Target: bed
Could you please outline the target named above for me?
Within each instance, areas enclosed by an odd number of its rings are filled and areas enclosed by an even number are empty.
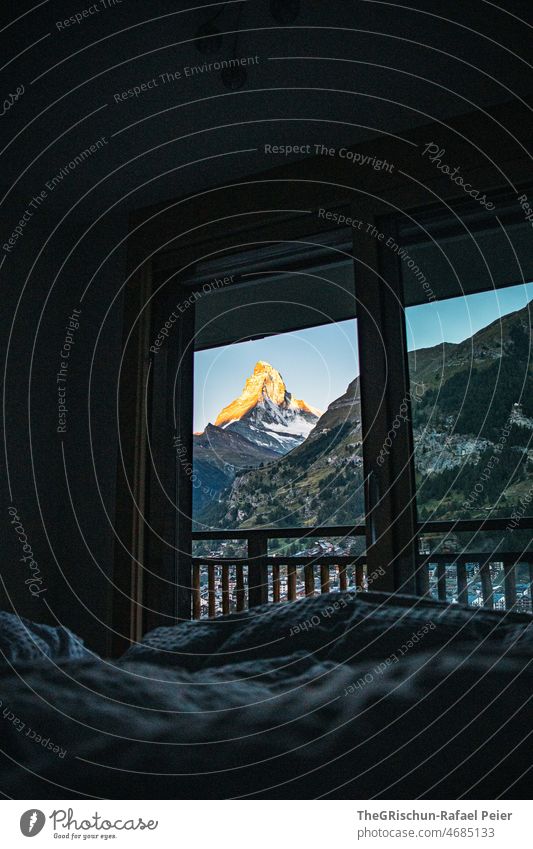
[[[47,628],[6,613],[0,614],[0,708],[2,752],[0,789],[11,798],[183,798],[487,799],[528,797],[531,774],[532,617],[481,610],[399,595],[335,592],[290,603],[272,604],[217,619],[193,621],[152,631],[117,660],[97,657],[68,629]]]

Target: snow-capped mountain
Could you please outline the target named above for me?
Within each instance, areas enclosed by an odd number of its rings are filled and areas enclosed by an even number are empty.
[[[294,398],[288,391],[281,375],[271,364],[259,360],[255,366],[253,374],[247,379],[242,394],[221,411],[215,422],[215,426],[237,433],[259,446],[274,451],[278,454],[285,454],[303,442],[312,430],[321,415],[321,411],[308,405],[305,401]]]
[[[193,515],[197,515],[212,503],[223,489],[231,486],[238,470],[255,468],[278,459],[304,442],[319,420],[321,412],[302,401],[295,398],[288,392],[280,373],[268,363],[259,360],[255,366],[253,374],[247,379],[242,394],[222,410],[213,424],[208,424],[204,432],[194,435],[193,441],[195,480],[193,488]]]
[[[277,455],[265,463],[257,463],[238,470],[231,485],[219,499],[213,499],[201,517],[208,527],[228,527],[251,528],[263,526],[282,527],[305,527],[328,523],[332,516],[338,524],[352,524],[361,520],[364,513],[364,497],[359,380],[357,376],[349,385],[345,393],[333,401],[302,441],[287,453]],[[271,415],[271,398],[265,404],[254,406],[254,415],[261,419],[264,413]],[[223,434],[229,436],[228,429]]]

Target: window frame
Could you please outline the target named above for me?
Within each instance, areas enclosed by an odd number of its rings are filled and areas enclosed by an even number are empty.
[[[438,533],[505,530],[512,516],[493,518],[436,520],[419,520],[417,513],[417,493],[415,469],[415,451],[412,420],[409,401],[408,425],[410,442],[412,447],[410,452],[411,476],[413,483],[412,498],[414,506],[415,523],[417,538],[426,533]],[[404,328],[406,323],[405,311],[411,307],[423,305],[423,301],[406,305],[403,292],[401,263],[398,261],[391,269],[396,275],[399,294],[402,304]],[[408,246],[414,244],[415,240],[401,240],[398,226],[400,218],[395,216],[385,218],[386,225],[398,243]],[[440,209],[436,203],[419,209],[408,209],[408,216],[414,218],[420,214],[427,216]],[[513,197],[508,192],[499,189],[486,194],[489,199],[512,203]],[[449,203],[451,211],[460,213],[473,207],[472,203],[460,199]],[[533,510],[531,515],[522,517],[520,523],[523,530],[533,530]],[[503,290],[524,284],[522,280],[516,280],[494,287],[494,291]],[[506,223],[522,223],[524,219],[516,211],[512,216],[507,217]],[[532,190],[533,184],[528,182],[520,184],[517,188],[518,194]],[[475,288],[466,296],[492,291],[490,287]],[[457,296],[435,298],[439,301],[450,300]],[[407,367],[407,391],[410,385],[409,372]],[[407,345],[405,340],[404,355],[407,362]],[[454,225],[460,233],[459,225]],[[450,220],[454,220],[450,212]],[[493,229],[497,229],[496,222]]]
[[[306,535],[314,537],[333,535],[360,536],[366,533],[364,524],[356,523],[352,526],[322,526],[318,528],[279,528],[244,530],[210,531],[203,532],[193,531],[190,519],[192,512],[191,482],[185,470],[179,467],[177,471],[176,486],[180,508],[184,515],[179,519],[176,534],[176,545],[181,553],[173,566],[169,561],[165,571],[168,576],[174,570],[181,595],[175,598],[179,618],[189,619],[191,610],[191,567],[193,562],[191,544],[193,540],[218,539],[225,535],[237,539],[248,539],[249,556],[249,587],[250,605],[255,605],[267,602],[267,572],[266,555],[268,539],[279,537],[295,538]],[[182,430],[176,433],[188,456],[193,457],[192,434],[192,419],[195,347],[192,340],[195,324],[195,302],[188,311],[187,334],[179,338],[176,359],[184,364],[184,385],[190,388],[187,400],[181,399],[182,414],[177,416],[182,425]],[[273,227],[262,222],[255,229],[247,231],[246,241],[251,245],[277,239],[287,243],[317,235],[316,221],[302,216],[288,221],[284,219]],[[215,276],[224,276],[224,264],[223,257],[228,246],[231,254],[231,244],[233,240],[229,238],[228,245],[210,246],[210,257],[220,254],[220,269]],[[198,284],[193,280],[184,280],[180,287],[184,297]],[[320,228],[320,233],[329,234],[338,231],[338,225],[328,223]],[[175,301],[180,289],[175,286],[170,300]],[[341,205],[341,210],[348,214],[349,208]],[[188,411],[183,415],[183,403]],[[240,281],[236,280],[232,285],[238,286]],[[187,493],[180,498],[179,491]],[[165,313],[166,306],[160,316]],[[172,615],[169,608],[167,614]]]

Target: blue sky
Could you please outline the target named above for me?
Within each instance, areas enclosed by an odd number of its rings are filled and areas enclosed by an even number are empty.
[[[240,394],[257,361],[265,360],[280,371],[288,389],[293,395],[322,410],[326,409],[329,403],[344,393],[348,385],[359,373],[356,323],[352,320],[195,353],[194,431],[202,431],[208,422],[214,422],[220,410]],[[406,312],[408,350],[433,346],[444,341],[460,342],[501,316],[522,308],[533,298],[533,283],[475,295],[411,307]]]
[[[495,290],[465,297],[427,303],[406,309],[407,344],[409,350],[430,347],[445,341],[459,343],[502,316],[523,308],[533,297],[533,283]]]

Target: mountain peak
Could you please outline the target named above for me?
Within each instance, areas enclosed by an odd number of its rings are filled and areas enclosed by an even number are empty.
[[[254,374],[265,372],[271,373],[272,372],[276,372],[276,375],[280,373],[269,363],[265,361],[259,360],[256,364],[254,368]]]
[[[215,422],[215,426],[223,426],[232,421],[239,420],[257,405],[268,398],[276,405],[281,405],[285,400],[287,393],[285,384],[279,372],[268,363],[259,360],[255,365],[253,373],[246,381],[241,395],[220,412]]]
[[[233,422],[239,421],[256,409],[270,408],[271,412],[280,411],[287,411],[303,413],[314,418],[320,416],[322,412],[293,397],[287,390],[285,383],[279,371],[268,362],[259,359],[255,365],[252,375],[247,378],[241,395],[224,408],[219,414],[215,422],[216,426],[223,427]]]

